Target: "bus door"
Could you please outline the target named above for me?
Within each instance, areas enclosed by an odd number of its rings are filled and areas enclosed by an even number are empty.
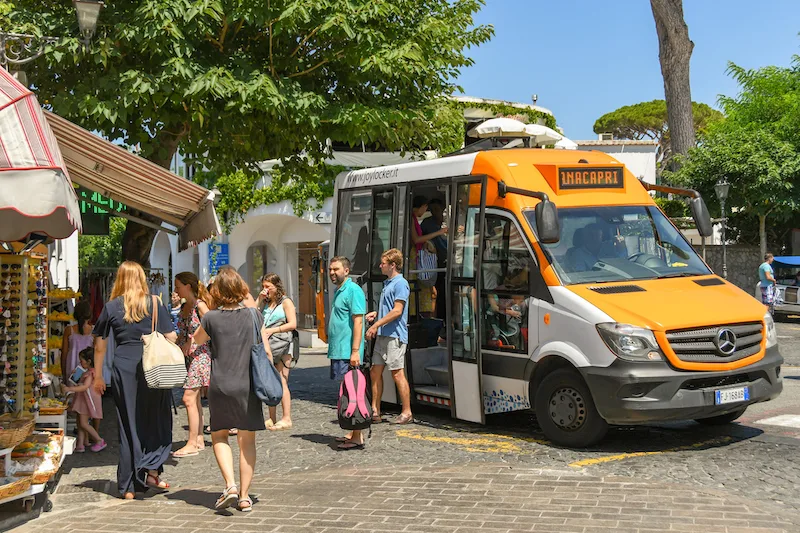
[[[351,262],[350,278],[365,291],[368,312],[377,311],[384,277],[379,268],[381,252],[391,248],[402,246],[402,232],[397,230],[400,217],[397,213],[403,213],[406,185],[362,189],[348,189],[340,191],[336,213],[335,235],[331,235],[335,252],[331,256],[346,256]],[[393,387],[386,386],[384,390],[383,400],[396,403],[396,394]],[[365,358],[372,357],[370,353],[365,352]]]
[[[484,247],[484,226],[486,195],[486,176],[480,177],[471,176],[455,179],[451,187],[451,197],[454,202],[454,216],[449,231],[449,250],[447,292],[451,299],[448,307],[447,340],[451,380],[451,413],[455,418],[481,423],[485,421],[482,393],[482,360],[480,356],[480,335],[481,328],[480,297],[482,251]]]

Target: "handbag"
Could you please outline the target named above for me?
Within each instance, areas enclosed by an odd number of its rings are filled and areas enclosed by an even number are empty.
[[[158,306],[155,295],[152,301],[152,333],[142,335],[143,347],[143,355],[142,364],[146,383],[149,388],[156,389],[170,389],[183,386],[187,377],[187,372],[184,360],[184,354],[180,347],[168,340],[164,335],[157,331],[157,324]]]
[[[438,273],[434,271],[437,267],[437,255],[429,251],[424,247],[417,251],[417,268],[420,272],[417,273],[417,278],[423,286],[431,287],[436,284]]]
[[[251,347],[250,364],[251,385],[253,391],[260,401],[269,406],[276,406],[281,403],[283,388],[281,378],[266,351],[261,333],[262,322],[259,310],[253,309],[254,340]]]
[[[271,334],[268,340],[271,352],[273,356],[283,356],[289,353],[291,343],[293,339],[292,332],[287,331],[285,332]],[[268,327],[279,327],[287,324],[286,320],[278,320],[268,325]],[[271,317],[277,307],[273,309],[265,316],[264,325],[267,326],[267,322]],[[277,305],[280,306],[288,298],[284,296]]]

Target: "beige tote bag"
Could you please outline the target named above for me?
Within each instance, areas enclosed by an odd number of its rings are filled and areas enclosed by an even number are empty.
[[[149,388],[158,389],[170,389],[183,386],[187,377],[184,355],[181,348],[164,337],[157,329],[158,304],[154,295],[152,314],[152,333],[142,335],[143,345],[143,369],[146,382]]]

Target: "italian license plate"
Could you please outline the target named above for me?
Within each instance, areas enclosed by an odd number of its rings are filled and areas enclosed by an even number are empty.
[[[749,387],[739,387],[741,388],[736,388],[717,390],[715,392],[715,403],[716,405],[747,401],[750,399],[750,394]]]

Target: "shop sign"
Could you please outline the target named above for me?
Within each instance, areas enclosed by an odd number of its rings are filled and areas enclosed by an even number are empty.
[[[109,219],[113,214],[114,211],[126,211],[128,207],[121,203],[105,197],[100,194],[80,186],[75,189],[78,196],[83,229],[82,235],[109,235]],[[108,206],[107,210],[99,206]],[[83,200],[89,200],[91,203]]]

